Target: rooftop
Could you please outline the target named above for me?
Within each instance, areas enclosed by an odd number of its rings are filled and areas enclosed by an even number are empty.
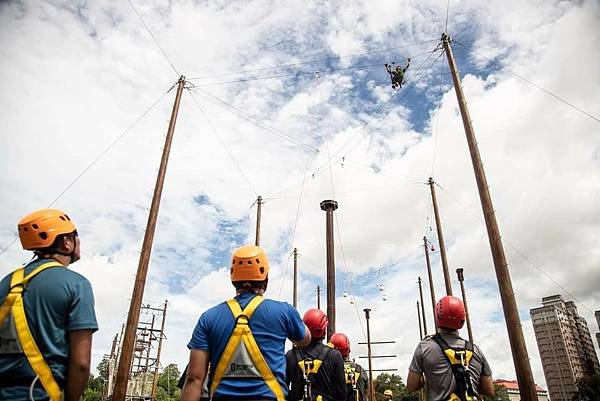
[[[508,390],[514,390],[518,391],[518,382],[515,380],[511,380],[497,379],[493,381],[493,383],[504,387]],[[540,392],[544,393],[548,392],[543,388],[541,387],[536,384],[536,392],[540,393]]]

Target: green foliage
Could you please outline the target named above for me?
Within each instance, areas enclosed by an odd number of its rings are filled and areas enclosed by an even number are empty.
[[[168,364],[159,375],[157,383],[156,401],[172,401],[179,400],[180,396],[180,389],[176,387],[181,374],[177,365],[175,364]]]
[[[504,387],[494,383],[494,392],[495,392],[494,396],[490,397],[488,396],[484,396],[483,399],[485,401],[510,401],[509,395],[507,389]]]
[[[102,395],[104,380],[101,376],[96,377],[91,374],[81,399],[81,401],[102,401]]]
[[[600,374],[594,374],[592,375],[586,376],[577,382],[578,394],[574,395],[574,399],[581,400],[589,401],[600,400]]]
[[[388,389],[393,392],[393,396],[392,401],[418,401],[418,393],[408,393],[406,390],[401,376],[394,374],[381,373],[378,377],[374,379],[375,394],[377,401],[383,401],[383,392]]]

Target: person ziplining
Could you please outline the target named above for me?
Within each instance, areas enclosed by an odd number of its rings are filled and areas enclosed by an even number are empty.
[[[385,67],[390,76],[392,84],[392,89],[399,89],[405,81],[404,80],[404,76],[407,69],[409,68],[411,59],[408,57],[406,66],[403,68],[399,66],[392,68],[392,66],[396,63],[392,61],[392,65],[385,63]]]

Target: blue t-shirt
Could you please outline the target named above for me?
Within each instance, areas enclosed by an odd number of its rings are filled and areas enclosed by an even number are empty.
[[[89,330],[96,331],[98,327],[95,315],[93,292],[89,281],[81,275],[64,267],[54,267],[42,271],[29,282],[23,296],[26,316],[30,330],[37,345],[51,369],[54,377],[61,387],[65,384],[69,350],[68,335],[70,331],[81,330]],[[29,384],[34,380],[35,375],[24,355],[2,353],[0,344],[0,400],[29,400]],[[0,302],[4,302],[10,288],[11,273],[0,281]],[[38,259],[29,263],[25,268],[25,276],[41,264],[55,261],[50,259]],[[34,400],[47,400],[47,395],[38,381],[34,390]],[[0,338],[8,327],[6,323],[0,327]]]
[[[289,304],[268,299],[264,299],[252,316],[249,323],[251,331],[267,364],[280,384],[284,394],[287,394],[285,378],[286,361],[285,356],[285,344],[286,338],[295,341],[299,341],[303,339],[305,332],[305,326],[298,312]],[[210,353],[211,378],[233,330],[235,326],[233,315],[228,305],[224,302],[203,313],[199,319],[187,348],[194,350],[204,350]],[[275,399],[274,395],[263,380],[259,379],[240,380],[228,379],[224,377],[213,396],[231,398]],[[249,292],[245,292],[235,298],[243,310],[256,295]]]

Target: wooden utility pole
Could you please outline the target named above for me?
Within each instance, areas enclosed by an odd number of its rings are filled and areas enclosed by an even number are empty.
[[[424,306],[423,296],[422,287],[422,282],[421,277],[418,277],[418,283],[420,299],[421,311],[423,318],[423,324],[424,334],[427,335],[427,331],[426,318]],[[435,319],[435,314],[434,317]]]
[[[335,271],[334,248],[333,217],[333,211],[338,208],[338,203],[333,200],[325,200],[320,203],[321,209],[326,212],[326,242],[327,264],[327,314],[328,318],[327,337],[328,342],[335,331],[336,314],[335,297]]]
[[[419,301],[416,302],[417,312],[418,317],[419,329],[420,338],[422,341],[423,337],[423,332],[422,327],[421,314],[420,310]]]
[[[446,52],[465,131],[484,216],[503,308],[519,389],[522,401],[537,401],[535,385],[530,364],[510,275],[493,206],[474,131],[467,107],[464,94],[451,47],[451,38],[444,32],[442,38],[443,47]]]
[[[430,292],[432,308],[432,315],[434,320],[434,324],[436,328],[437,333],[437,323],[435,318],[435,314],[436,298],[433,280],[430,259],[429,254],[428,241],[425,235],[423,238],[426,261],[428,276]]]
[[[318,284],[317,289],[317,309],[321,309],[320,295],[321,289],[320,291],[320,287]]]
[[[459,285],[460,283],[462,297],[465,310],[465,317],[467,326],[469,341],[473,343],[473,337],[471,324],[466,295],[464,284],[464,269],[459,267],[456,271],[458,277]]]
[[[446,295],[452,295],[452,288],[450,276],[448,266],[446,254],[445,244],[441,224],[441,219],[440,219],[435,190],[435,183],[432,177],[429,177],[428,183],[430,188],[433,206],[439,245],[443,271],[444,275],[444,279],[446,291]]]
[[[369,400],[375,400],[375,394],[373,384],[373,380],[372,357],[371,347],[370,326],[370,311],[372,310],[367,308],[363,310],[365,314],[367,330],[367,335],[368,357],[369,381]]]
[[[113,396],[113,401],[125,401],[136,335],[147,272],[151,254],[153,241],[165,176],[175,127],[182,93],[185,82],[185,77],[181,76],[178,82],[176,96],[166,137],[152,201],[147,223],[130,305],[118,368]]]
[[[294,308],[297,308],[297,286],[298,282],[297,261],[297,248],[294,248],[293,253],[294,261],[293,282],[293,304]]]
[[[257,206],[257,217],[256,226],[255,241],[255,245],[258,246],[260,245],[260,238],[261,218],[262,206],[263,202],[262,200],[262,196],[258,195],[256,202]]]

